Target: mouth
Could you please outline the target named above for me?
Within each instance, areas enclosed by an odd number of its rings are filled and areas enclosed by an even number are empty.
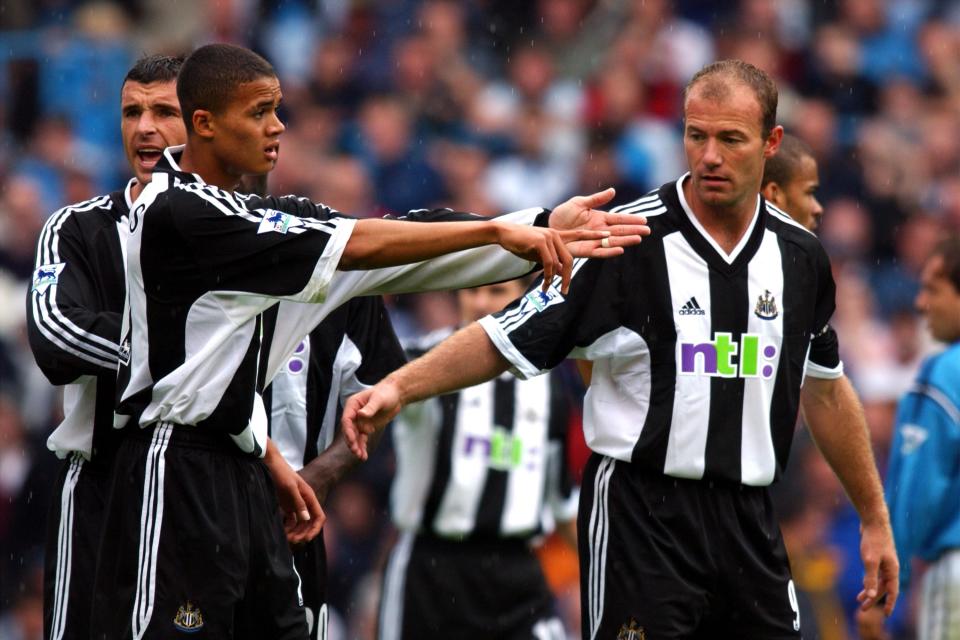
[[[162,149],[155,147],[141,147],[136,150],[136,156],[139,162],[144,168],[151,169],[157,164],[162,154]]]
[[[699,177],[702,184],[709,186],[720,186],[729,183],[729,180],[725,177],[713,174],[704,174]]]
[[[278,160],[279,154],[279,142],[275,142],[268,145],[264,148],[264,152],[266,156],[270,161],[275,162]]]

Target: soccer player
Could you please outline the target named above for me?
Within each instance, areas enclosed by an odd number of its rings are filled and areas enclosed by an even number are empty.
[[[306,618],[278,510],[278,499],[293,541],[310,539],[319,531],[321,516],[313,491],[292,471],[266,435],[266,414],[260,393],[299,341],[331,311],[351,297],[386,291],[410,291],[471,278],[445,268],[471,260],[460,250],[497,243],[521,257],[509,257],[502,278],[530,269],[529,259],[540,261],[546,273],[570,275],[571,259],[563,241],[585,255],[617,255],[649,230],[625,217],[593,210],[612,196],[612,191],[572,199],[549,214],[549,223],[586,228],[561,232],[499,221],[420,224],[386,220],[355,220],[341,217],[328,208],[294,196],[280,198],[242,197],[232,191],[241,176],[269,173],[277,161],[283,125],[277,116],[282,91],[272,66],[253,52],[232,45],[207,45],[187,58],[178,77],[177,92],[187,129],[187,145],[165,149],[149,184],[132,208],[127,252],[127,303],[121,342],[118,415],[134,423],[118,450],[106,516],[104,550],[98,561],[93,612],[93,638],[158,637],[201,630],[213,637],[306,638]],[[266,355],[261,314],[279,302],[276,330]],[[410,263],[457,251],[451,260],[375,272],[349,271]],[[515,218],[535,219],[537,211],[519,213]]]
[[[391,495],[392,520],[401,533],[393,549],[384,576],[379,621],[380,640],[450,637],[461,639],[566,637],[538,559],[531,548],[534,539],[553,529],[555,521],[568,543],[576,547],[575,520],[579,493],[566,469],[565,453],[571,401],[558,376],[547,375],[526,381],[505,374],[496,379],[444,396],[407,406],[399,417],[394,433],[397,467]],[[457,292],[462,326],[499,310],[525,291],[522,279]],[[428,335],[409,352],[420,356],[453,332],[448,328]]]
[[[341,407],[352,393],[372,385],[407,361],[395,334],[382,299],[376,295],[353,299],[337,309],[296,346],[293,353],[283,364],[263,394],[272,439],[288,464],[299,472],[315,491],[322,504],[334,485],[359,462],[346,445],[345,440],[338,436]],[[326,580],[327,576],[325,543],[322,532],[315,539],[293,549],[294,563],[299,575],[310,637],[326,639],[328,621]],[[277,311],[275,307],[265,314],[265,323],[270,327]],[[272,331],[269,327],[264,339],[270,341]]]
[[[916,631],[918,640],[944,640],[960,637],[960,539],[960,394],[956,386],[960,375],[960,238],[953,236],[942,241],[930,256],[921,273],[921,288],[916,299],[916,307],[925,316],[932,336],[948,345],[947,349],[924,362],[912,388],[900,401],[886,481],[886,492],[897,550],[902,563],[900,572],[901,588],[906,590],[911,576],[911,561],[917,557],[929,564],[922,578],[919,618]],[[883,637],[882,617],[870,612],[857,612],[861,637],[870,640]]]
[[[821,451],[840,479],[861,517],[864,588],[857,598],[866,609],[883,597],[888,615],[896,602],[899,572],[888,517],[861,407],[843,371],[835,333],[829,328],[835,289],[827,256],[814,235],[764,201],[759,192],[764,162],[776,152],[783,130],[775,124],[777,89],[767,74],[742,61],[726,60],[706,66],[691,79],[684,94],[684,148],[690,172],[619,210],[646,215],[653,233],[644,243],[609,261],[576,260],[570,292],[532,290],[501,312],[468,326],[434,349],[348,401],[343,420],[344,432],[356,454],[364,456],[365,439],[408,403],[491,379],[509,368],[528,379],[571,357],[593,360],[592,380],[585,399],[584,432],[593,454],[585,470],[578,522],[584,638],[644,635],[653,638],[715,637],[800,638],[800,622],[788,563],[767,490],[785,466],[799,407]]]
[[[816,197],[816,191],[819,186],[818,166],[811,149],[799,138],[790,134],[784,134],[778,151],[766,161],[761,185],[761,193],[767,202],[788,213],[792,218],[811,231],[815,231],[819,225],[823,214],[823,209]]]
[[[123,248],[128,231],[128,209],[147,183],[164,147],[184,143],[186,134],[176,94],[176,78],[182,60],[165,56],[149,56],[139,59],[124,78],[121,90],[121,132],[125,155],[134,175],[124,189],[62,208],[49,217],[39,238],[34,280],[26,301],[28,336],[37,364],[52,383],[64,386],[64,419],[47,440],[48,447],[64,460],[54,492],[47,535],[44,575],[44,637],[52,640],[88,638],[92,585],[103,514],[109,487],[109,473],[117,438],[112,426],[122,310],[125,290]]]

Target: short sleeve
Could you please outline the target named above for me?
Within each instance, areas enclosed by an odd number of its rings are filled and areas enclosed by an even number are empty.
[[[837,335],[829,322],[835,310],[835,298],[836,288],[829,260],[823,248],[818,243],[817,268],[817,291],[811,341],[806,366],[805,375],[817,378],[832,379],[842,377],[844,369],[839,354],[839,344]]]
[[[173,217],[178,234],[186,240],[211,290],[243,292],[304,302],[317,302],[323,300],[356,221],[350,218],[332,216],[333,210],[300,198],[243,198],[206,185],[192,184],[190,192],[178,196],[171,204]]]
[[[560,278],[556,277],[547,292],[541,290],[542,277],[537,280],[524,295],[503,310],[480,320],[481,325],[495,346],[511,364],[513,372],[520,378],[525,379],[538,375],[556,366],[575,348],[585,346],[605,331],[617,325],[619,316],[618,270],[622,260],[614,258],[605,260],[579,259],[575,261],[574,273],[569,292],[565,297],[559,290]]]

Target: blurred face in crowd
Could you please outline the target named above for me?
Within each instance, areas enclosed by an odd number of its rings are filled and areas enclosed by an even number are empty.
[[[141,185],[149,182],[153,170],[164,148],[186,143],[186,132],[176,92],[176,80],[143,84],[129,79],[123,86],[121,93],[121,132],[126,158],[137,180]]]
[[[282,95],[278,78],[274,76],[265,76],[252,81],[237,85],[224,108],[219,113],[197,109],[193,115],[193,126],[197,135],[208,140],[213,154],[217,160],[217,169],[222,175],[217,176],[211,175],[210,183],[229,189],[244,175],[263,175],[270,172],[276,165],[279,155],[279,139],[285,128],[278,115]]]
[[[949,279],[944,269],[944,260],[942,256],[934,254],[924,266],[921,275],[921,287],[916,299],[916,307],[925,317],[932,335],[936,339],[943,342],[950,343],[960,339],[960,294]]]
[[[520,279],[486,286],[460,290],[457,295],[460,308],[461,323],[465,325],[478,320],[505,307],[521,295],[526,287]]]
[[[775,153],[782,137],[782,127],[775,127],[765,137],[762,130],[762,108],[753,90],[742,83],[715,77],[708,77],[701,80],[691,88],[684,105],[684,148],[691,175],[690,189],[686,193],[694,211],[708,209],[741,213],[753,210],[760,187],[765,160]]]
[[[787,183],[782,185],[775,182],[768,183],[764,188],[764,196],[775,205],[786,212],[796,221],[811,231],[816,230],[819,226],[824,210],[814,194],[819,186],[818,166],[815,159],[808,155],[801,157],[792,177]]]

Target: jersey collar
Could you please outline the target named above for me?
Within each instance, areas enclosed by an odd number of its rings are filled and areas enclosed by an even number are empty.
[[[183,174],[186,173],[180,167],[180,162],[185,145],[178,145],[165,148],[161,158],[156,165],[155,170],[159,169]],[[202,184],[206,184],[204,180],[196,173],[187,173],[187,175],[191,175],[196,181]]]
[[[711,235],[705,229],[695,215],[685,198],[682,186],[684,181],[691,175],[688,171],[676,181],[676,190],[680,204],[687,217],[695,229],[727,264],[733,264],[745,248],[752,236],[759,217],[760,211],[761,198],[758,193],[754,214],[748,227],[738,243],[728,255]]]

